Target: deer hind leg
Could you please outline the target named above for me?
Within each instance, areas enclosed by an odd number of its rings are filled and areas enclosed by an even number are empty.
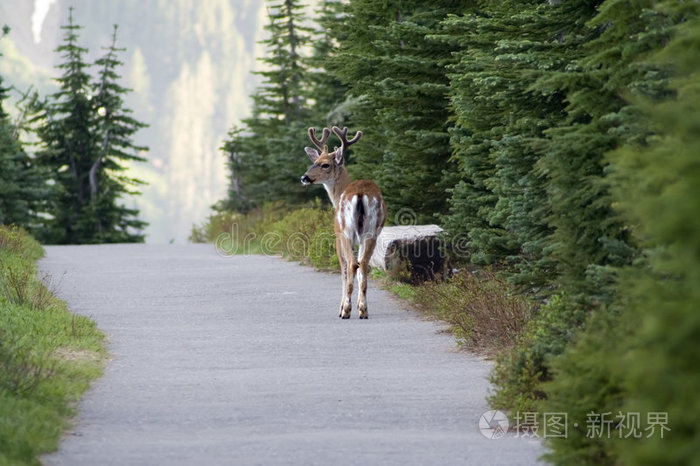
[[[368,311],[366,298],[367,282],[367,277],[369,270],[369,262],[376,244],[376,238],[367,238],[360,245],[358,256],[359,261],[358,274],[358,284],[359,288],[358,299],[358,303],[359,319],[368,319]]]
[[[352,242],[343,235],[338,235],[336,246],[341,265],[342,283],[342,292],[339,317],[343,319],[349,319],[351,311],[351,299],[357,266],[353,253],[352,246]]]

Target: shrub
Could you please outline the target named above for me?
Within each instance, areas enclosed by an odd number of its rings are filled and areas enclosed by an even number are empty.
[[[289,213],[271,226],[270,231],[280,236],[277,250],[283,257],[320,268],[338,268],[338,263],[335,252],[335,235],[333,231],[333,211],[320,208],[319,202],[309,207],[300,208]]]
[[[27,305],[30,303],[30,297],[31,293],[30,289],[31,283],[34,273],[32,269],[26,266],[25,262],[19,259],[13,258],[9,259],[0,259],[0,291],[10,304]]]
[[[311,239],[311,246],[309,254],[309,260],[311,265],[320,270],[340,270],[340,264],[336,253],[335,236],[333,225],[332,214],[330,223],[324,225],[320,225]]]
[[[193,227],[189,240],[195,242],[213,242],[221,253],[228,255],[237,254],[278,254],[290,260],[294,260],[324,270],[339,270],[339,264],[335,251],[335,236],[333,228],[333,211],[322,207],[320,201],[290,211],[280,202],[268,204],[261,208],[255,209],[245,214],[227,211],[219,211],[209,216],[208,220],[199,227]]]
[[[534,313],[532,318],[524,328],[515,345],[498,356],[496,364],[490,378],[496,390],[488,399],[494,408],[518,412],[536,412],[538,401],[544,397],[542,383],[552,379],[551,360],[554,356],[561,354],[581,328],[587,314],[585,307],[574,299],[566,295],[554,295]]]
[[[26,231],[19,227],[14,226],[0,225],[0,254],[4,255],[11,254],[22,256],[29,260],[37,260],[43,255],[43,251],[39,243],[30,236]]]
[[[219,251],[223,254],[228,255],[261,253],[263,249],[267,249],[265,243],[265,234],[270,231],[271,225],[283,217],[286,212],[284,204],[279,202],[267,204],[261,208],[257,208],[245,214],[217,209],[200,227],[194,226],[188,239],[192,242],[207,242],[214,243]]]
[[[439,318],[452,324],[458,343],[463,346],[493,354],[506,350],[514,345],[518,336],[530,318],[533,305],[527,298],[511,293],[507,284],[488,268],[480,271],[463,270],[445,281],[429,282],[419,285],[412,299],[418,306]]]

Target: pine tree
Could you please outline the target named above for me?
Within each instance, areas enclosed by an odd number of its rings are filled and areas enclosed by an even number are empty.
[[[268,11],[269,23],[264,27],[270,37],[265,42],[268,46],[268,52],[260,61],[270,69],[255,72],[263,77],[263,84],[254,99],[256,109],[263,115],[280,120],[283,124],[288,124],[302,117],[305,109],[306,97],[304,90],[304,82],[306,67],[306,61],[300,54],[302,48],[308,44],[311,29],[303,24],[306,20],[303,10],[304,6],[293,0],[283,0],[278,3],[272,0]]]
[[[650,132],[648,125],[622,96],[637,94],[653,99],[663,97],[663,69],[642,66],[636,61],[647,52],[661,46],[667,27],[666,20],[651,10],[651,1],[631,7],[625,2],[609,1],[599,9],[585,1],[536,5],[502,16],[500,9],[509,7],[507,1],[471,21],[484,22],[484,31],[474,39],[486,39],[485,54],[488,58],[489,43],[498,45],[492,50],[511,52],[481,60],[475,75],[462,74],[457,77],[466,81],[465,89],[475,89],[464,96],[468,126],[464,134],[484,147],[469,145],[463,162],[469,180],[477,180],[479,190],[463,190],[453,201],[470,226],[470,236],[477,251],[514,266],[520,275],[509,277],[528,287],[547,285],[543,290],[550,300],[535,316],[519,348],[497,366],[495,382],[498,388],[492,402],[503,408],[528,410],[542,391],[536,384],[552,379],[551,360],[566,349],[577,330],[584,326],[592,313],[612,301],[616,271],[636,258],[637,250],[626,225],[613,210],[603,155],[621,144],[642,140]],[[511,63],[524,59],[532,64],[510,77]],[[534,30],[511,22],[529,18]],[[513,240],[512,249],[497,249],[504,244],[503,239]],[[526,254],[528,244],[535,246],[532,257]],[[530,52],[511,53],[514,47]],[[517,31],[520,37],[509,36],[508,31]],[[499,31],[489,39],[488,31]],[[479,85],[490,87],[480,93]],[[472,46],[466,53],[475,56]]]
[[[448,131],[450,126],[447,96],[448,83],[445,68],[452,58],[450,48],[428,37],[438,32],[439,23],[449,13],[461,13],[472,5],[469,1],[440,1],[427,6],[420,2],[373,2],[360,0],[350,2],[350,14],[347,27],[348,35],[340,47],[343,51],[335,61],[333,72],[350,87],[348,93],[360,99],[353,116],[354,123],[366,133],[367,144],[357,148],[357,166],[350,169],[359,177],[373,178],[382,188],[389,210],[389,216],[399,223],[406,220],[413,222],[435,222],[435,215],[446,210],[445,191],[449,185],[443,174],[452,170],[449,160],[451,155]]]
[[[604,14],[644,22],[647,28],[636,27],[635,40],[649,34],[657,39],[666,36],[671,41],[644,41],[646,52],[633,56],[628,71],[644,70],[646,79],[663,77],[663,70],[673,70],[672,80],[662,93],[648,82],[632,100],[637,114],[645,122],[647,137],[629,139],[624,146],[606,155],[609,166],[608,183],[616,206],[643,252],[639,262],[617,271],[622,278],[615,286],[616,295],[612,305],[595,314],[572,348],[554,362],[558,377],[546,387],[548,398],[542,410],[567,409],[569,423],[586,422],[588,413],[638,413],[640,438],[630,435],[632,425],[627,418],[616,418],[612,435],[601,438],[591,438],[582,431],[570,428],[568,438],[552,440],[549,459],[560,464],[692,464],[698,457],[697,399],[694,389],[700,382],[696,361],[696,342],[700,336],[699,294],[697,284],[700,279],[700,225],[696,213],[700,208],[700,172],[697,161],[697,149],[700,144],[700,94],[697,86],[700,70],[696,52],[700,42],[700,9],[697,4],[669,1],[631,11],[625,2],[611,2]],[[650,436],[649,413],[659,413],[667,419],[666,427],[671,429],[662,436],[658,425]],[[626,48],[622,42],[608,42],[612,50]],[[662,47],[661,52],[648,57],[650,51]]]
[[[625,89],[653,94],[660,78],[628,66],[631,59],[658,41],[653,17],[635,18],[634,9],[626,9],[625,17],[611,19],[611,1],[600,12],[591,2],[504,2],[485,4],[479,14],[451,18],[444,22],[449,31],[444,39],[459,43],[458,63],[451,66],[450,94],[456,122],[451,138],[460,178],[451,192],[450,213],[442,219],[453,234],[468,234],[474,262],[485,264],[497,263],[507,266],[510,280],[529,290],[541,290],[554,280],[572,296],[590,296],[589,304],[609,299],[610,267],[620,265],[633,258],[635,249],[628,244],[623,226],[615,220],[603,180],[605,176],[601,155],[623,141],[640,137],[644,130],[619,94]],[[642,36],[637,28],[651,27],[651,33]]]
[[[583,55],[569,66],[570,71],[538,83],[542,87],[557,86],[566,91],[566,118],[558,125],[547,131],[541,149],[545,155],[538,163],[538,169],[547,176],[548,199],[553,211],[548,223],[553,229],[548,252],[557,265],[559,286],[573,297],[580,297],[584,306],[589,307],[610,301],[615,269],[632,261],[636,254],[635,245],[630,242],[628,229],[612,208],[612,201],[606,181],[606,165],[602,155],[623,144],[641,141],[650,133],[649,125],[624,97],[639,96],[659,100],[667,95],[663,88],[668,71],[662,69],[646,68],[634,63],[651,50],[658,50],[668,38],[669,20],[653,10],[651,1],[639,2],[632,8],[625,2],[612,0],[604,3],[593,20],[587,24],[595,35],[581,47]]]
[[[61,27],[65,31],[64,41],[57,49],[65,61],[57,66],[64,72],[57,80],[60,90],[50,96],[43,113],[37,118],[43,120],[37,131],[43,147],[37,155],[39,162],[50,171],[56,187],[56,193],[49,201],[48,210],[53,217],[41,235],[42,241],[50,243],[81,243],[143,241],[144,237],[138,230],[146,224],[134,218],[137,212],[116,204],[123,194],[130,192],[126,185],[140,182],[118,174],[126,168],[118,162],[128,160],[143,160],[140,156],[128,152],[145,149],[131,144],[130,137],[143,125],[128,117],[129,111],[124,109],[119,94],[127,91],[116,84],[115,67],[121,63],[114,58],[118,50],[113,42],[106,56],[98,62],[102,68],[99,81],[95,84],[86,70],[91,66],[82,58],[88,50],[78,45],[78,33],[81,27],[74,24],[71,7],[68,24]],[[93,98],[93,91],[97,93],[97,98]]]
[[[231,178],[228,199],[220,207],[244,212],[254,207],[273,201],[284,201],[291,205],[299,204],[314,197],[318,194],[304,188],[298,180],[308,164],[302,149],[307,143],[306,129],[309,117],[307,86],[307,62],[300,52],[309,40],[310,28],[304,25],[306,21],[302,6],[295,0],[285,0],[281,2],[271,2],[269,12],[270,23],[266,27],[270,37],[264,42],[268,48],[268,55],[261,59],[267,69],[256,73],[263,77],[263,83],[252,97],[253,101],[252,116],[244,120],[241,127],[232,129],[222,147],[227,155]]]
[[[141,193],[129,188],[145,184],[140,180],[122,174],[129,168],[124,164],[133,161],[143,162],[147,160],[139,154],[149,149],[133,143],[133,136],[138,130],[147,126],[131,117],[131,110],[124,107],[123,97],[129,90],[117,84],[120,77],[115,70],[124,63],[117,59],[117,54],[126,50],[116,47],[118,25],[114,25],[111,45],[106,49],[107,53],[94,63],[100,68],[97,81],[92,84],[93,104],[98,116],[95,129],[100,138],[97,156],[89,170],[88,177],[90,193],[90,202],[86,217],[96,222],[97,233],[93,239],[97,242],[140,242],[144,240],[143,229],[147,224],[137,218],[139,211],[117,203],[126,195],[136,195]]]
[[[441,39],[458,43],[458,62],[450,67],[450,94],[456,122],[452,137],[455,158],[459,165],[459,181],[451,191],[450,214],[443,217],[445,224],[454,235],[467,233],[474,263],[507,266],[510,280],[528,291],[543,289],[555,273],[553,261],[545,253],[551,229],[547,222],[551,214],[547,197],[544,174],[537,167],[546,130],[558,124],[565,116],[564,89],[537,87],[538,81],[563,73],[568,65],[580,55],[579,48],[585,37],[585,20],[596,12],[587,2],[550,3],[505,1],[485,6],[478,14],[450,18],[444,22],[447,33]]]
[[[56,80],[61,88],[58,92],[50,96],[45,108],[44,114],[39,116],[45,120],[38,128],[37,133],[44,147],[37,155],[38,161],[50,171],[56,188],[55,194],[49,201],[48,210],[53,217],[40,237],[43,243],[74,243],[83,242],[92,236],[93,232],[83,230],[87,225],[81,219],[83,209],[88,205],[89,197],[88,174],[93,162],[97,157],[95,150],[98,145],[97,135],[90,131],[95,118],[90,100],[90,76],[87,72],[88,65],[84,60],[87,49],[80,47],[77,43],[80,26],[74,24],[71,9],[68,24],[61,27],[64,32],[63,42],[56,50],[66,60],[58,66],[64,73]]]
[[[4,104],[7,97],[7,89],[2,87],[2,80],[0,77],[0,224],[12,224],[20,226],[30,231],[40,227],[42,219],[37,215],[43,211],[43,204],[50,190],[44,179],[43,174],[25,150],[24,145],[19,138],[19,124],[13,124],[9,116],[4,109]]]
[[[656,133],[640,151],[636,143],[609,157],[616,185],[612,192],[628,224],[635,225],[635,235],[643,246],[650,265],[618,286],[619,301],[623,303],[627,328],[635,330],[627,345],[631,350],[628,358],[616,358],[610,370],[620,375],[628,392],[622,411],[644,413],[644,428],[649,427],[649,413],[662,411],[668,414],[668,427],[674,430],[674,435],[655,435],[647,441],[621,442],[613,447],[625,464],[690,464],[697,461],[700,451],[696,442],[700,435],[696,414],[700,406],[694,390],[700,383],[700,373],[697,369],[697,342],[700,338],[700,288],[700,221],[696,213],[700,211],[700,166],[697,161],[700,138],[700,66],[697,55],[700,44],[700,6],[696,3],[667,1],[656,3],[655,9],[674,23],[671,41],[650,62],[642,63],[643,68],[672,67],[673,76],[668,89],[673,97],[655,104],[641,103],[643,115],[651,121]]]
[[[317,28],[314,32],[312,39],[313,52],[309,62],[308,80],[310,85],[309,95],[312,102],[310,113],[314,125],[326,127],[339,126],[351,126],[347,120],[349,113],[346,103],[346,95],[348,88],[333,71],[333,64],[339,52],[339,44],[347,35],[347,29],[343,26],[346,18],[345,5],[341,0],[323,0],[316,12],[316,18]]]

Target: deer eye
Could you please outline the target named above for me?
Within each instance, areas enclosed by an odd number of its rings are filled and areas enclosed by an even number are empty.
[[[321,166],[322,169],[328,169],[330,166],[331,165],[327,163],[323,163]]]

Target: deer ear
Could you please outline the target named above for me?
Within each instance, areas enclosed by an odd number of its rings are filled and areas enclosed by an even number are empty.
[[[335,161],[337,165],[342,165],[344,156],[342,148],[336,148],[338,147],[335,148],[334,157]]]
[[[305,151],[306,153],[313,163],[315,163],[320,156],[320,155],[319,151],[313,148],[309,147],[305,147]]]

